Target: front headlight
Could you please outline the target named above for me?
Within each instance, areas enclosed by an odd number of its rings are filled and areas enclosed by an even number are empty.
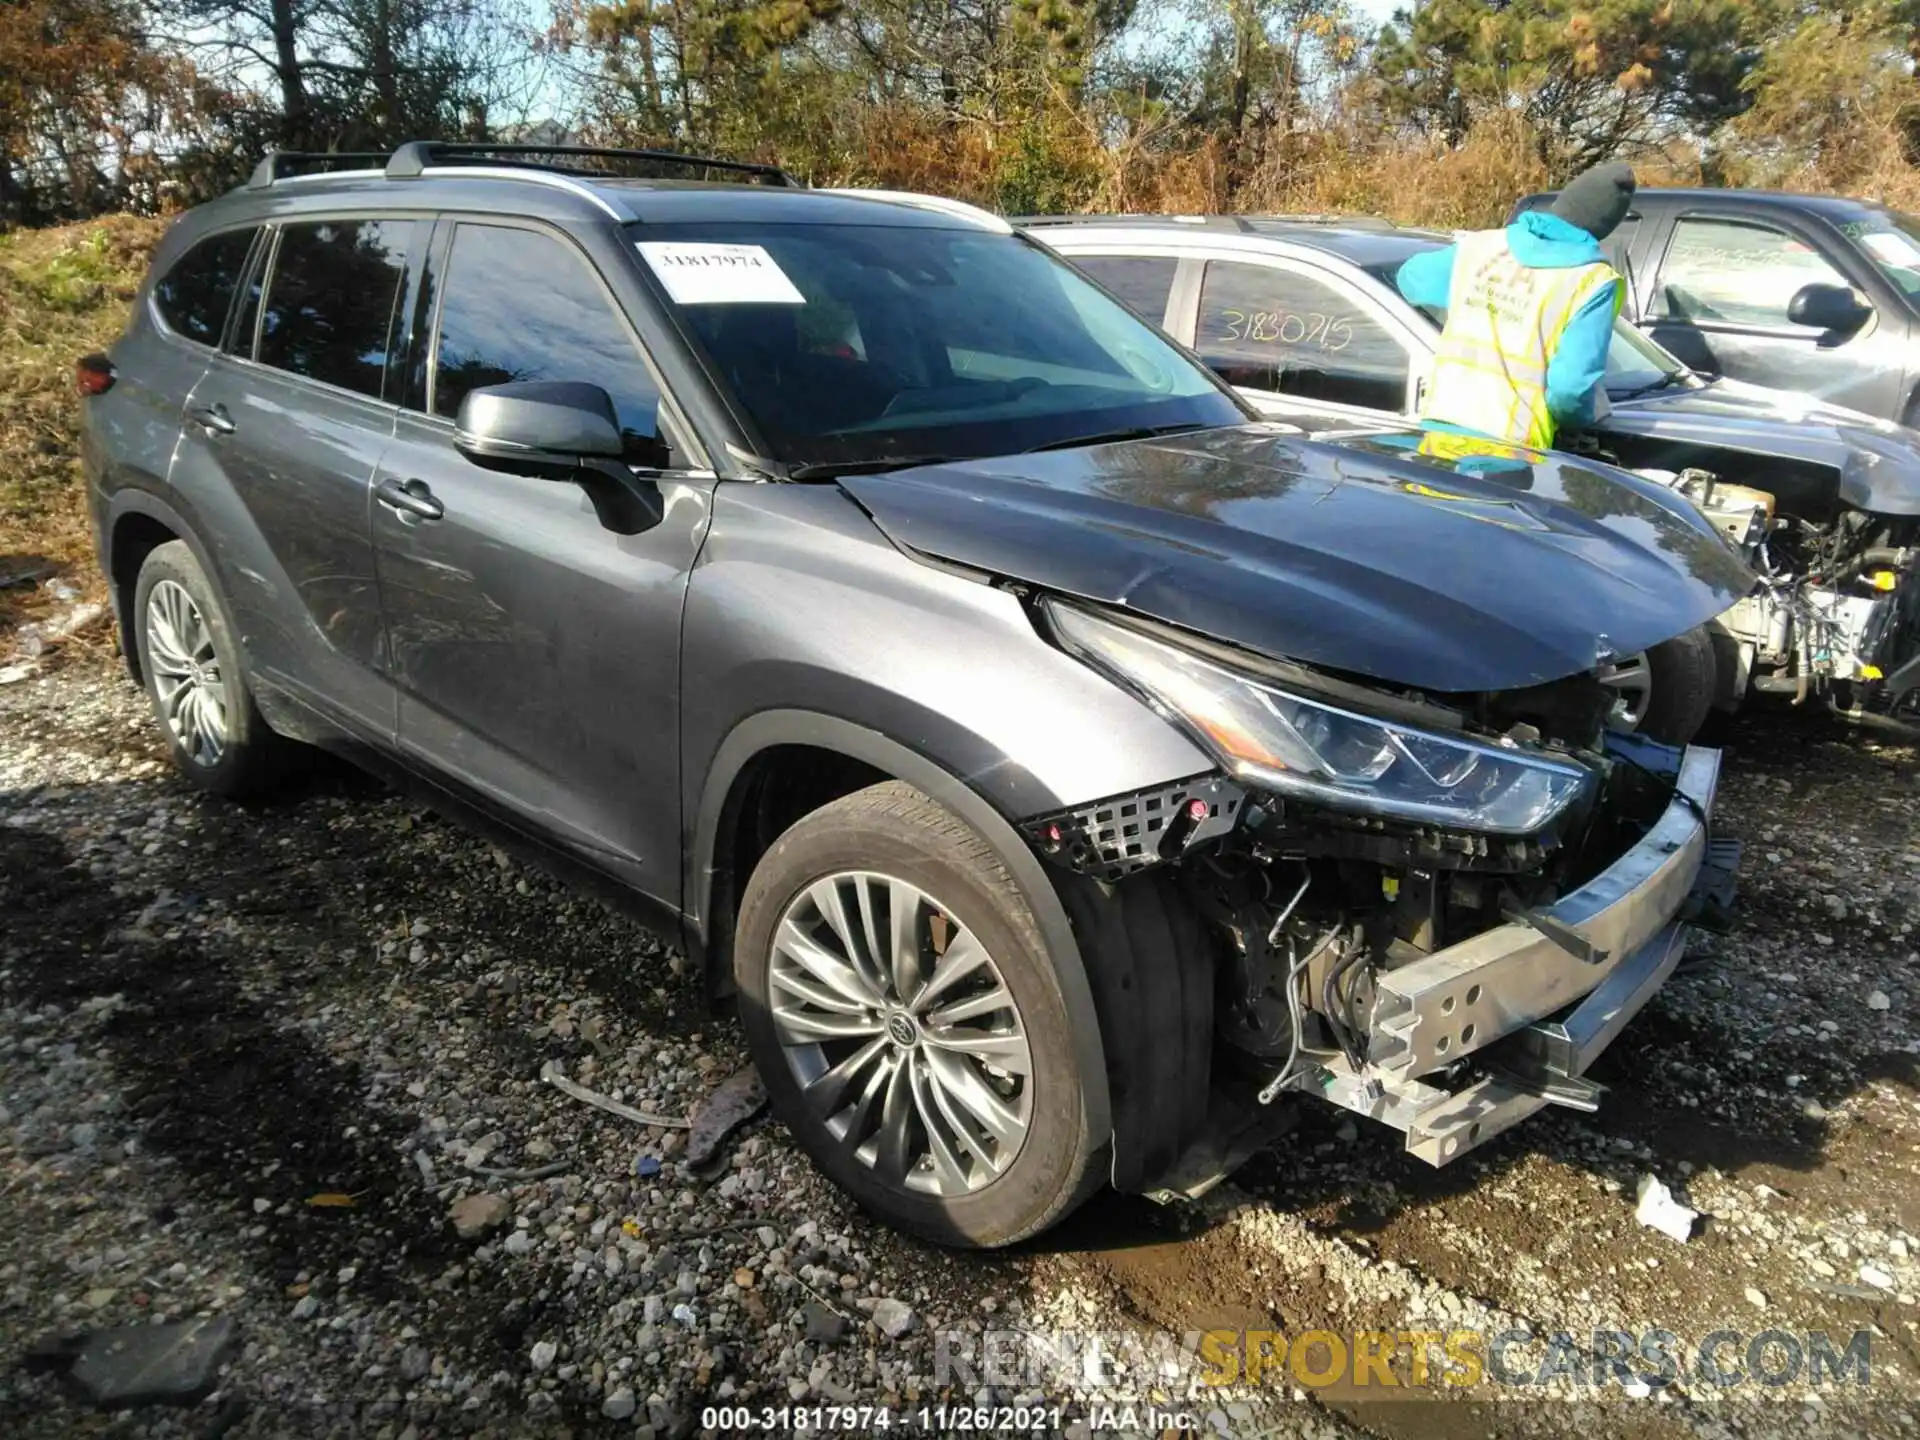
[[[1530,835],[1583,795],[1594,777],[1584,767],[1466,738],[1429,732],[1282,691],[1130,629],[1051,601],[1045,607],[1056,635],[1070,651],[1139,691],[1203,742],[1234,775],[1255,785],[1339,808],[1495,834]]]

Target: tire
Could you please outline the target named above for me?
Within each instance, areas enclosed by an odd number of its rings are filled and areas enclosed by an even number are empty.
[[[896,1229],[946,1245],[987,1248],[1007,1245],[1043,1230],[1073,1210],[1101,1182],[1106,1137],[1091,1135],[1065,1000],[1033,915],[1015,882],[987,843],[962,821],[904,783],[888,781],[834,801],[793,824],[759,861],[745,888],[733,955],[743,1028],[775,1111],[819,1169],[869,1211]],[[943,982],[938,968],[961,948],[986,960]],[[913,915],[911,949],[891,943],[894,911]],[[873,967],[870,952],[906,950],[905,966]],[[969,1001],[973,1012],[922,1024]],[[843,929],[827,919],[836,900],[847,923]],[[886,1123],[886,1105],[898,1105],[899,1125]],[[996,1075],[980,1052],[989,1048],[998,1064]]]
[[[157,546],[143,561],[134,590],[133,628],[142,677],[174,765],[194,786],[230,799],[254,798],[269,792],[285,775],[295,745],[272,731],[259,713],[246,678],[228,612],[194,554],[184,542],[174,541]]]
[[[1602,674],[1603,682],[1613,686],[1622,697],[1610,722],[1611,728],[1636,733],[1668,745],[1685,745],[1700,732],[1713,707],[1717,684],[1717,665],[1712,638],[1706,626],[1700,626],[1608,667]]]

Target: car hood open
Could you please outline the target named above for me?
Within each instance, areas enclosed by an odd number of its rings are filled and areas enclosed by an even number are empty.
[[[1611,402],[1610,413],[1598,429],[1601,434],[1615,433],[1813,464],[1838,472],[1840,500],[1863,511],[1890,516],[1920,515],[1920,433],[1814,398],[1722,378],[1701,386],[1672,388]],[[1748,477],[1730,473],[1726,478],[1746,482]]]
[[[1718,614],[1750,589],[1754,578],[1684,499],[1610,467],[1558,454],[1532,455],[1485,474],[1486,459],[1447,462],[1415,455],[1418,431],[1383,431],[1318,440],[1274,426],[1247,426],[1087,448],[928,466],[838,481],[895,543],[907,549],[1079,598],[1116,606],[1262,653],[1434,692],[1514,689],[1591,669],[1605,657],[1642,651]]]

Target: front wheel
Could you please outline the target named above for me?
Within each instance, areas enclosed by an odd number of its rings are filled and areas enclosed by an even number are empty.
[[[1636,655],[1621,659],[1601,669],[1600,680],[1614,692],[1614,704],[1608,727],[1672,745],[1687,745],[1698,733],[1711,713],[1718,675],[1712,637],[1703,625]]]
[[[891,781],[844,797],[799,820],[764,855],[745,887],[733,961],[747,1039],[775,1110],[819,1168],[870,1211],[897,1228],[944,1244],[988,1247],[1013,1243],[1061,1219],[1098,1184],[1104,1137],[1091,1136],[1065,1001],[1037,924],[1020,890],[987,843],[961,820],[907,785]]]

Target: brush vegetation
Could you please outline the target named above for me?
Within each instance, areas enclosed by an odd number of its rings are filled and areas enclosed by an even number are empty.
[[[0,582],[47,567],[84,588],[92,587],[90,545],[77,446],[78,402],[74,387],[74,361],[82,354],[105,348],[124,328],[129,306],[164,222],[146,217],[112,216],[78,224],[0,234]],[[44,607],[43,592],[28,582],[0,588],[0,624]]]

